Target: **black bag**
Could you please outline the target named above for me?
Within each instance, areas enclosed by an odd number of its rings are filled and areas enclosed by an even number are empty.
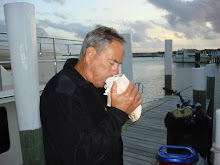
[[[170,112],[168,112],[165,118],[165,125],[167,128],[167,145],[173,145],[188,146],[194,148],[202,157],[206,158],[209,151],[208,148],[208,138],[210,131],[211,122],[211,118],[206,115],[201,109],[199,109],[193,111],[192,115],[185,117],[177,118]]]

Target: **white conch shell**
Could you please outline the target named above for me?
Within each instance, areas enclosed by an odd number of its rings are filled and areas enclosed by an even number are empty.
[[[106,80],[106,83],[104,87],[106,89],[104,95],[107,95],[107,106],[111,107],[111,88],[113,84],[114,80],[117,84],[117,93],[119,94],[125,91],[126,90],[128,85],[129,85],[129,81],[125,75],[124,74],[122,75],[118,75],[111,77]],[[133,122],[138,120],[139,119],[141,115],[142,109],[141,105],[139,105],[130,115],[129,113],[129,117]]]

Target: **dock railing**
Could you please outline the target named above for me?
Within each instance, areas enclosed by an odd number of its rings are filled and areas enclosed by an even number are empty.
[[[42,48],[42,44],[45,45],[52,45],[52,49],[53,57],[54,65],[55,75],[57,72],[57,63],[59,60],[58,61],[57,56],[74,56],[74,54],[71,53],[71,46],[75,46],[80,45],[81,47],[82,41],[80,40],[75,40],[60,38],[51,37],[47,37],[37,36],[37,38],[43,40],[47,40],[45,41],[38,41],[39,48],[38,55],[39,57],[43,56],[44,52]],[[75,52],[75,56],[79,55],[79,51],[78,53],[76,53]],[[39,61],[42,62],[46,62],[43,60]],[[61,47],[61,46],[65,46],[66,48]],[[76,52],[78,50],[72,50]],[[49,41],[52,40],[52,42]],[[61,54],[62,52],[62,55]]]
[[[37,36],[37,47],[38,63],[53,63],[54,71],[55,75],[58,72],[57,63],[65,60],[68,58],[74,57],[78,57],[79,55],[80,49],[83,41],[81,40],[77,40],[54,37],[42,36]],[[7,33],[5,32],[1,32],[0,35],[1,36],[0,43],[0,65],[1,65],[6,69],[10,70],[11,68],[10,54],[9,51]],[[1,68],[0,71],[0,90],[2,90],[2,83]]]

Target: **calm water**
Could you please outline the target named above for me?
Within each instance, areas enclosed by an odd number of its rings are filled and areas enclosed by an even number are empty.
[[[144,100],[144,103],[152,102],[153,101],[164,96],[164,90],[162,89],[164,86],[164,58],[158,58],[144,57],[142,58],[133,58],[133,72],[134,82],[139,82],[143,84],[144,86],[143,92],[142,96]],[[191,88],[192,82],[192,68],[194,68],[194,64],[178,63],[173,63],[172,68],[172,88],[175,90],[180,91],[188,87],[189,87],[188,89],[181,92],[182,97],[183,96],[191,96],[192,98],[192,86]],[[215,86],[216,84],[215,91],[215,98],[216,104],[215,109],[219,109],[220,107],[220,65],[219,67],[218,65],[215,80],[216,78]],[[201,67],[205,67],[205,64],[202,64]]]

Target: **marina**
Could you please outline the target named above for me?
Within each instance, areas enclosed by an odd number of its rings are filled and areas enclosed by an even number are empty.
[[[141,57],[137,58],[133,58],[134,82],[138,82],[143,84],[143,91],[142,96],[144,100],[143,105],[143,110],[152,109],[144,113],[138,121],[127,128],[126,128],[130,123],[130,119],[124,126],[125,130],[122,131],[122,136],[124,144],[124,161],[125,165],[138,164],[150,164],[156,161],[155,157],[157,152],[160,147],[166,145],[166,140],[167,132],[164,123],[164,119],[167,113],[173,110],[180,101],[178,97],[174,96],[169,100],[170,96],[164,96],[164,92],[162,88],[164,87],[164,58],[160,57],[155,58],[149,57]],[[9,134],[14,141],[10,143],[10,154],[4,158],[0,156],[0,161],[6,162],[10,159],[12,154],[14,158],[12,161],[22,161],[21,147],[19,141],[19,131],[16,118],[15,101],[12,77],[7,70],[2,69],[1,72],[3,77],[2,86],[3,91],[1,91],[1,105],[6,108],[9,115],[8,119],[9,125]],[[182,90],[181,94],[183,94],[185,100],[189,99],[192,100],[193,92],[192,87],[192,69],[196,66],[192,63],[186,64],[176,63],[172,63],[172,73],[173,75],[172,79],[173,89],[178,90]],[[38,62],[39,68],[39,88],[40,94],[48,80],[57,72],[62,69],[65,60],[74,56],[58,56],[54,59],[52,54],[49,59],[40,57]],[[216,76],[215,89],[215,109],[220,109],[220,74],[219,67],[217,67],[215,78]],[[168,100],[159,107],[151,109],[165,100]],[[201,67],[204,67],[208,64],[201,64]],[[10,79],[6,81],[3,79],[5,78]],[[15,153],[17,153],[15,158]]]
[[[178,63],[193,63],[197,62],[195,60],[196,53],[199,53],[199,56],[200,60],[199,58],[200,63],[209,63],[212,59],[213,58],[216,56],[220,56],[220,51],[218,50],[213,50],[214,53],[209,55],[210,54],[208,54],[204,51],[199,51],[195,49],[182,49],[177,51],[173,58],[173,62]]]
[[[70,46],[79,46],[82,41],[61,39],[56,38],[45,36],[40,37],[35,34],[33,29],[28,33],[21,28],[25,36],[13,30],[8,33],[8,39],[11,43],[10,52],[11,52],[9,60],[9,54],[6,54],[0,63],[6,67],[1,66],[0,70],[1,80],[0,102],[3,131],[4,135],[1,140],[0,164],[8,165],[27,164],[35,164],[44,165],[44,155],[42,139],[42,129],[40,121],[39,108],[39,98],[48,80],[61,70],[65,62],[69,58],[77,58],[76,53],[71,53]],[[165,40],[165,57],[143,57],[133,58],[131,48],[131,34],[125,34],[124,36],[128,42],[125,45],[125,57],[120,69],[120,72],[126,75],[129,79],[134,81],[134,83],[141,84],[141,91],[143,99],[143,113],[141,117],[137,122],[132,123],[129,119],[122,129],[122,137],[124,144],[124,161],[125,165],[138,164],[136,165],[147,164],[151,164],[156,161],[155,157],[159,148],[167,144],[167,131],[164,122],[165,116],[176,108],[180,100],[177,96],[166,95],[162,87],[170,86],[171,89],[180,91],[185,100],[197,101],[195,97],[200,97],[202,106],[206,109],[211,101],[206,96],[209,85],[205,86],[210,78],[214,90],[213,107],[213,120],[215,117],[215,110],[220,109],[220,69],[218,64],[210,63],[201,63],[199,67],[192,63],[172,63],[172,58],[173,54],[172,47],[172,40]],[[22,43],[26,41],[27,52],[17,48],[13,42],[18,40]],[[8,10],[9,26],[15,27],[13,20],[10,16],[15,17]],[[206,72],[210,65],[214,68],[211,72],[211,77],[206,76]],[[29,21],[23,20],[25,25],[30,29],[33,27]],[[65,46],[66,53],[61,53],[59,45]],[[33,6],[25,4],[27,9],[33,10]],[[44,47],[43,43],[51,46],[49,51],[48,47]],[[32,19],[28,13],[27,19]],[[18,13],[20,13],[20,8],[17,7]],[[212,125],[214,129],[215,121]],[[199,74],[199,78],[195,79]],[[199,86],[202,85],[202,90]]]
[[[166,145],[166,138],[167,134],[165,125],[164,124],[164,118],[168,112],[172,111],[180,101],[178,97],[174,96],[172,98],[160,106],[144,113],[138,121],[122,131],[122,136],[124,144],[124,158],[125,164],[150,164],[155,161],[155,157],[158,150],[161,146]],[[138,82],[143,84],[143,92],[142,96],[144,100],[143,107],[143,111],[151,108],[170,98],[170,96],[164,96],[163,86],[164,88],[164,58],[158,57],[156,58],[146,57],[140,58],[133,58],[134,82]],[[21,160],[21,152],[19,143],[17,140],[19,139],[18,128],[15,124],[19,121],[13,119],[17,116],[15,109],[15,104],[14,91],[11,85],[3,86],[3,90],[1,93],[1,105],[5,107],[10,114],[9,119],[10,124],[12,136],[15,141],[11,143],[11,154],[17,153],[13,160]],[[193,94],[191,86],[191,81],[192,75],[191,71],[195,64],[190,64],[172,63],[173,73],[173,89],[178,90],[184,90],[181,92],[186,100],[191,99]],[[57,72],[61,69],[66,59],[71,57],[70,56],[56,58],[56,67],[54,67],[54,58],[47,61],[39,60],[39,66],[40,94],[43,89],[47,81]],[[219,67],[217,67],[215,89],[215,109],[220,109],[220,90],[220,76]],[[124,126],[124,128],[130,123],[130,119]],[[207,64],[201,64],[201,67],[205,67]],[[10,159],[10,155],[5,159]],[[0,157],[0,162],[4,160]],[[5,74],[2,74],[3,77]]]

